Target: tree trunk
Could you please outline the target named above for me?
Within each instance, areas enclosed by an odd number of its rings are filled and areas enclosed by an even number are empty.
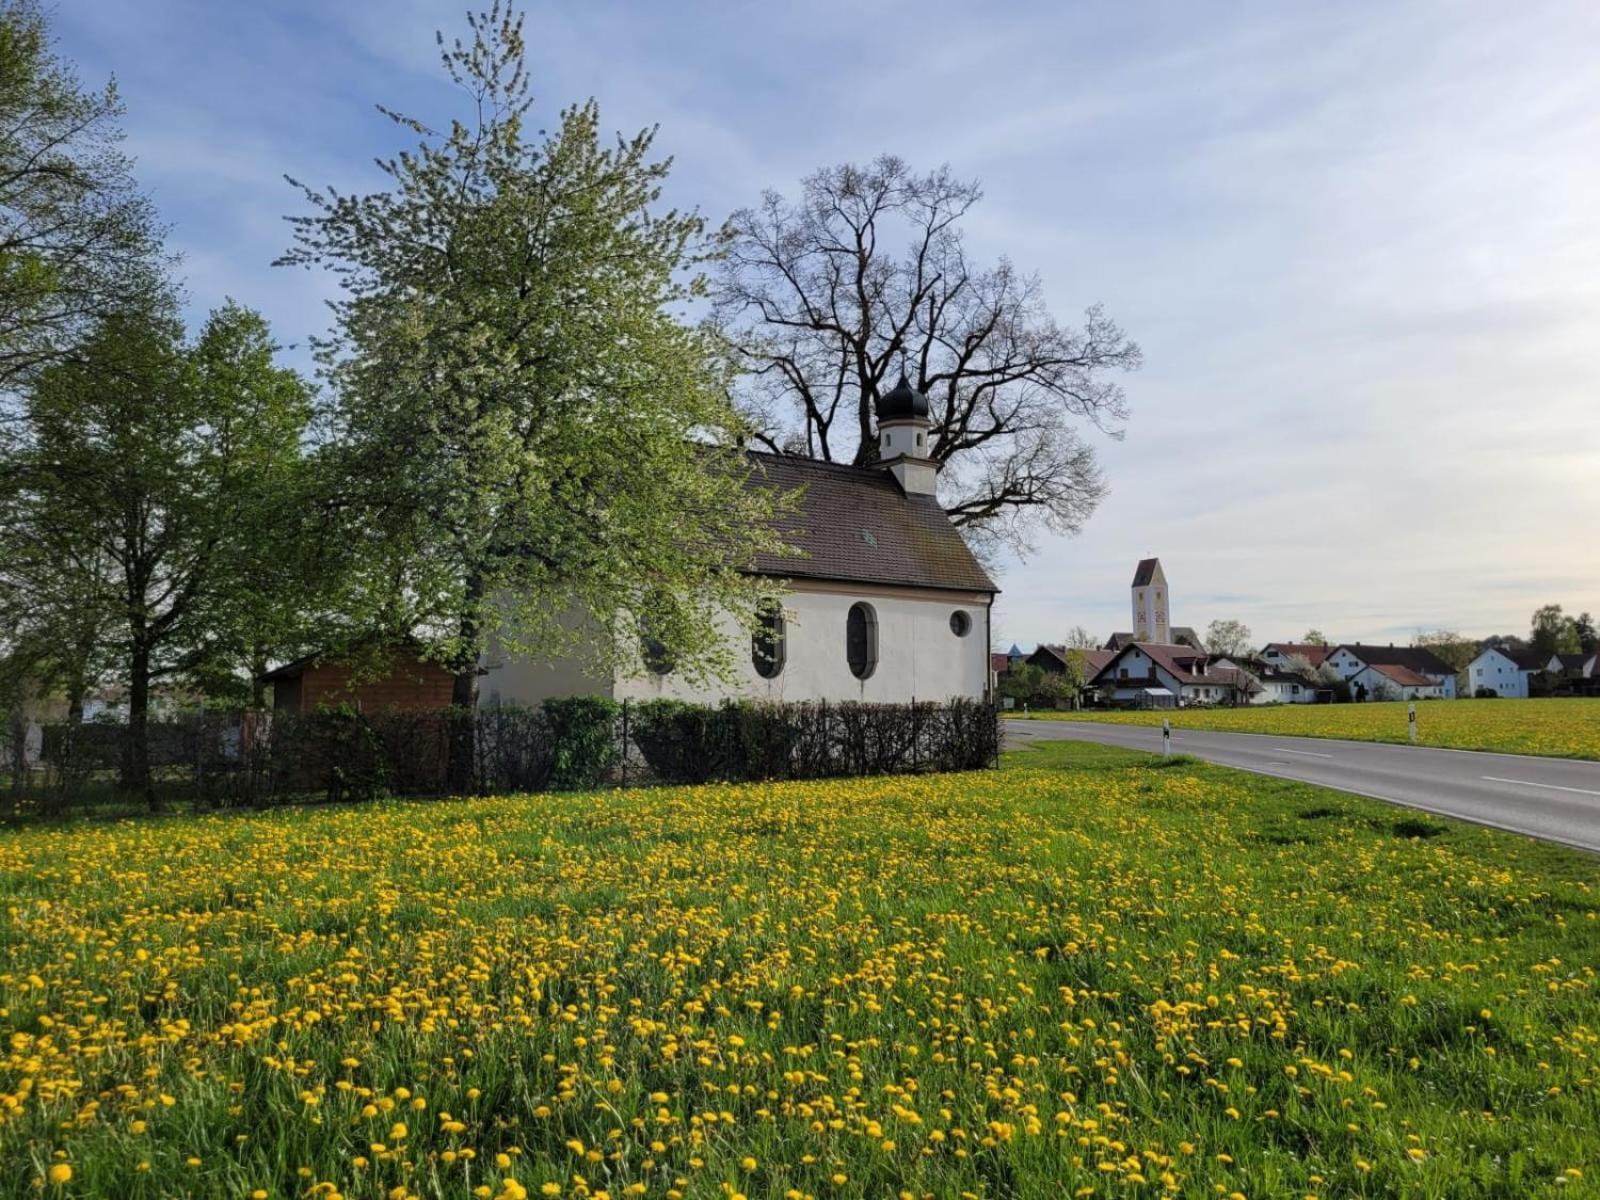
[[[265,710],[265,684],[262,679],[267,669],[266,656],[258,651],[251,654],[251,694],[250,707],[252,711],[259,713]]]
[[[148,738],[148,716],[150,681],[150,649],[144,635],[143,620],[136,620],[130,662],[128,732],[125,748],[122,785],[124,790],[142,799],[150,811],[157,811],[159,807],[151,779]]]
[[[479,662],[481,650],[482,626],[479,609],[483,593],[482,577],[474,575],[467,582],[465,611],[461,615],[458,632],[460,647],[450,664],[453,677],[447,772],[447,786],[453,793],[466,794],[473,790],[476,771],[476,713],[479,691]]]

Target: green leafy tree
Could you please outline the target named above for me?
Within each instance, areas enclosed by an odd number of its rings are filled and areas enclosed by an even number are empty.
[[[1580,638],[1576,621],[1564,613],[1561,604],[1548,604],[1537,609],[1532,616],[1528,642],[1530,650],[1543,657],[1559,653],[1577,653],[1580,649]]]
[[[1326,647],[1331,644],[1327,636],[1318,629],[1314,628],[1306,630],[1301,639],[1302,644]]]
[[[122,773],[124,786],[154,806],[148,747],[148,718],[153,685],[203,673],[240,623],[240,613],[261,611],[240,596],[259,586],[260,550],[249,543],[271,520],[259,511],[269,494],[272,471],[296,452],[308,407],[305,390],[286,373],[260,370],[266,327],[257,314],[231,305],[213,314],[193,347],[184,345],[179,322],[168,312],[118,316],[103,323],[72,360],[43,371],[26,399],[26,444],[19,457],[10,506],[19,526],[4,536],[36,549],[46,565],[52,550],[70,555],[74,574],[40,572],[28,580],[45,627],[71,616],[116,651],[112,676],[128,688],[129,727]],[[58,594],[79,578],[96,580],[92,600]]]
[[[160,239],[150,204],[134,185],[128,160],[120,150],[122,106],[113,83],[97,90],[83,88],[70,66],[55,55],[44,14],[35,0],[0,0],[0,396],[13,391],[41,367],[60,360],[107,314],[144,305],[159,288],[159,273],[152,270]]]
[[[1457,695],[1469,695],[1469,683],[1466,673],[1467,667],[1479,652],[1479,644],[1456,631],[1448,630],[1419,631],[1412,645],[1430,650],[1456,673]]]
[[[1574,620],[1573,631],[1579,645],[1579,651],[1586,654],[1594,653],[1600,646],[1600,634],[1597,630],[1593,617],[1587,611],[1582,613]]]
[[[313,415],[313,391],[297,372],[279,365],[269,325],[259,313],[229,301],[211,317],[187,357],[196,410],[209,429],[213,454],[229,474],[215,485],[227,488],[229,525],[216,540],[210,571],[217,582],[197,592],[196,637],[185,653],[185,676],[209,697],[260,708],[264,698],[259,678],[272,661],[295,657],[330,630],[329,588],[339,582],[339,545],[328,522],[314,461],[304,454],[302,444]]]
[[[345,479],[364,611],[385,628],[416,630],[455,678],[454,703],[476,705],[480,660],[491,637],[512,654],[578,652],[624,667],[637,661],[638,635],[689,677],[732,668],[732,650],[718,619],[729,614],[749,629],[762,599],[758,583],[741,571],[761,549],[777,549],[770,494],[744,485],[749,461],[735,445],[740,423],[726,401],[727,382],[705,336],[672,314],[703,286],[692,273],[704,230],[700,218],[659,207],[669,163],[652,160],[653,130],[603,145],[594,103],[565,109],[552,133],[532,136],[522,20],[498,6],[470,17],[471,41],[441,42],[444,70],[471,100],[471,117],[440,132],[398,113],[388,114],[421,143],[383,164],[390,189],[358,197],[302,188],[315,213],[295,218],[296,244],[281,262],[334,269],[344,286],[335,335],[318,350],[337,399],[339,477]],[[459,738],[451,753],[456,779],[470,767],[471,744]]]
[[[1001,696],[1011,698],[1018,704],[1025,704],[1035,707],[1053,707],[1077,693],[1063,674],[1046,671],[1036,665],[1024,662],[1018,664],[1016,668],[1000,677],[998,689]]]

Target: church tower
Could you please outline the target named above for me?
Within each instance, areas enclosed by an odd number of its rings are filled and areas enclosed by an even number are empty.
[[[1169,593],[1165,576],[1158,558],[1147,558],[1138,563],[1132,585],[1133,628],[1134,640],[1164,644],[1171,643]]]

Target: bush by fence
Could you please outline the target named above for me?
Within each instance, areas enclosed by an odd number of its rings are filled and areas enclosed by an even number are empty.
[[[928,771],[969,770],[994,765],[999,751],[998,713],[990,703],[975,700],[906,704],[728,702],[715,707],[664,701],[622,705],[604,698],[578,697],[547,701],[542,707],[363,713],[350,708],[325,708],[302,714],[210,714],[151,725],[151,760],[164,801],[201,808],[263,806],[307,800],[354,801],[385,795],[441,795],[465,790],[485,794],[718,781],[800,779]],[[49,726],[44,732],[40,767],[13,783],[12,798],[35,810],[62,812],[115,803],[115,780],[127,737],[125,725]],[[472,770],[466,786],[450,786],[450,748],[457,738],[471,746]]]

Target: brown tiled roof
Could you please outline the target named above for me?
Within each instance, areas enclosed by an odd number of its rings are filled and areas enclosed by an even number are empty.
[[[1320,666],[1332,652],[1334,647],[1308,643],[1274,642],[1267,645],[1266,649],[1274,650],[1285,656],[1296,656],[1304,658],[1312,668]]]
[[[1342,644],[1335,649],[1347,650],[1367,666],[1387,665],[1405,667],[1419,674],[1441,676],[1455,675],[1455,669],[1424,647],[1404,647],[1357,644]]]
[[[1078,652],[1083,655],[1086,675],[1091,678],[1106,666],[1116,655],[1110,650],[1083,649]],[[1064,667],[1070,652],[1064,644],[1049,644],[1041,643],[1029,658],[1029,662],[1042,655],[1048,659],[1052,659]]]
[[[1065,665],[1064,646],[1040,643],[1025,661],[1037,666],[1043,665],[1035,659],[1041,659]]]
[[[1396,664],[1370,664],[1374,670],[1396,683],[1403,686],[1426,687],[1436,686],[1436,680],[1404,666]]]
[[[782,577],[990,592],[998,591],[934,496],[907,495],[887,470],[842,465],[788,456],[752,452],[750,485],[800,492],[797,509],[781,516],[776,524],[785,541],[803,551],[801,558],[759,555],[754,572]]]
[[[1186,645],[1193,649],[1203,651],[1205,645],[1192,627],[1182,626],[1172,626],[1169,631],[1172,641],[1166,644]],[[1134,643],[1135,637],[1134,633],[1118,631],[1112,634],[1107,640],[1103,648],[1114,652]]]
[[[997,674],[1004,674],[1009,668],[1009,656],[1001,652],[991,652],[990,657],[991,667],[991,671]]]
[[[1224,684],[1250,690],[1251,678],[1248,673],[1234,668],[1207,668],[1211,656],[1187,646],[1139,642],[1130,644],[1112,655],[1110,660],[1096,672],[1096,678],[1106,673],[1123,654],[1132,649],[1138,649],[1181,684]]]
[[[1136,572],[1131,586],[1138,587],[1149,585],[1152,581],[1156,570],[1159,566],[1159,558],[1149,558],[1140,560],[1136,568]]]
[[[1083,650],[1088,672],[1092,674],[1097,673],[1110,663],[1115,656],[1114,652],[1103,650]]]

